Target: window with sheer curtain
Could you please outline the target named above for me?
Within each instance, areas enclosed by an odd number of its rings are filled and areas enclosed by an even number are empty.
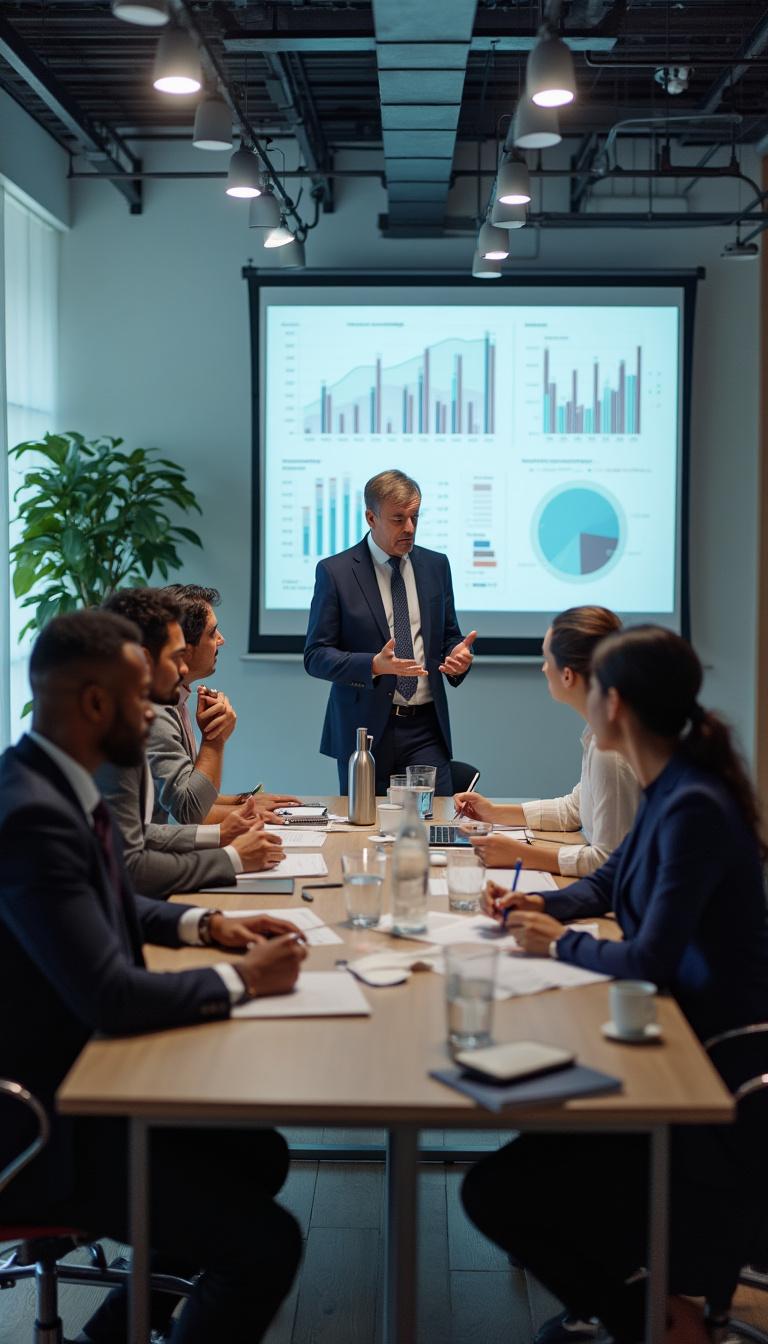
[[[57,428],[57,358],[59,233],[34,210],[1,188],[3,265],[0,274],[3,280],[5,405],[4,410],[4,436],[8,448]],[[5,650],[3,674],[5,711],[0,731],[13,742],[23,729],[21,712],[29,696],[27,670],[30,636],[19,643],[19,634],[30,613],[15,600],[7,567],[5,586],[9,601],[4,616],[7,637],[0,644]],[[7,513],[11,545],[16,540],[14,492],[33,461],[27,457],[19,466],[9,459],[7,475]]]

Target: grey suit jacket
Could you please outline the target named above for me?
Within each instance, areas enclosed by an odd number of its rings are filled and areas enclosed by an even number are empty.
[[[166,824],[172,819],[181,825],[201,823],[218,798],[218,790],[212,781],[196,768],[190,755],[179,711],[172,706],[155,706],[156,716],[151,728],[147,746],[147,755],[155,787],[155,801],[152,819],[153,823]]]
[[[95,775],[97,786],[110,807],[122,834],[125,862],[136,890],[145,896],[165,898],[174,893],[198,890],[205,885],[235,884],[235,872],[230,858],[221,848],[195,849],[196,826],[170,826],[144,823],[145,783],[145,764],[134,767],[103,766]]]

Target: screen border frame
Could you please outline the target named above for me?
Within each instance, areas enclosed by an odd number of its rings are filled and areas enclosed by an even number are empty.
[[[374,271],[314,271],[307,269],[288,274],[249,265],[242,267],[242,276],[248,283],[251,385],[251,584],[249,610],[248,654],[263,655],[303,654],[306,636],[279,634],[267,635],[260,633],[261,549],[261,487],[260,292],[261,286],[301,290],[307,283],[313,287],[417,285],[421,287],[478,287],[473,276],[457,272]],[[493,286],[535,288],[561,284],[567,287],[624,288],[666,287],[683,291],[680,465],[680,619],[682,636],[690,639],[690,442],[694,330],[698,281],[707,276],[704,267],[689,270],[661,271],[584,270],[506,271]],[[483,638],[481,654],[513,660],[537,657],[542,649],[539,638],[499,636]]]

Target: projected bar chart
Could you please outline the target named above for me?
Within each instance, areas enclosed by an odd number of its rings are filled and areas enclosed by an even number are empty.
[[[320,477],[315,479],[313,504],[301,506],[301,553],[305,558],[313,555],[320,557],[348,548],[363,536],[364,526],[363,495],[360,489],[352,490],[350,477]]]
[[[565,390],[565,400],[562,395],[563,391],[551,377],[549,348],[545,348],[543,354],[543,385],[542,428],[545,433],[568,434],[639,434],[641,429],[642,347],[637,345],[634,372],[628,374],[626,361],[620,358],[614,386],[607,382],[601,386],[601,372],[599,360],[594,360],[586,398],[579,386],[578,370],[572,368]]]
[[[495,434],[496,424],[496,346],[491,334],[472,340],[450,338],[425,347],[421,353],[396,364],[388,366],[378,354],[373,363],[355,367],[335,382],[321,383],[318,399],[303,408],[304,434],[339,435],[421,434],[458,435]]]

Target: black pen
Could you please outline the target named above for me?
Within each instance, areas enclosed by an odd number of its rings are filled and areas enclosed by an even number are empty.
[[[339,889],[343,887],[343,883],[331,883],[329,884],[321,884],[310,886],[303,888],[300,894],[302,899],[308,902],[312,902],[314,898],[310,893],[316,890],[333,889]]]

